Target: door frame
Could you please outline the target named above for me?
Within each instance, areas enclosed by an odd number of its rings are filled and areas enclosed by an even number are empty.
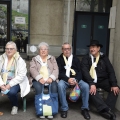
[[[76,38],[77,34],[77,29],[78,25],[77,27],[77,21],[78,15],[91,15],[92,16],[92,20],[91,25],[92,26],[92,27],[91,28],[91,32],[92,33],[90,33],[93,38],[93,29],[92,28],[95,27],[94,26],[94,18],[93,20],[94,16],[100,15],[98,16],[102,15],[100,16],[108,16],[109,18],[109,13],[105,13],[91,12],[86,12],[76,11],[75,14],[74,30],[73,37],[73,42],[72,40],[73,46],[73,52],[76,56],[76,47],[77,36]],[[109,51],[109,45],[110,33],[110,29],[108,29],[107,34],[106,48],[106,54],[108,57]],[[83,55],[77,55],[78,56],[85,56]],[[86,45],[87,47],[87,42]]]
[[[1,0],[0,3],[0,4],[4,4],[7,5],[7,41],[6,42],[10,41],[11,37],[11,1],[9,0]],[[2,47],[4,47],[4,51],[3,52],[5,51],[5,46]]]

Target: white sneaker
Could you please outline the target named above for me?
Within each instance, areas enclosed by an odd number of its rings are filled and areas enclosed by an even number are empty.
[[[18,107],[14,106],[12,108],[11,114],[13,115],[17,114],[18,110]]]
[[[52,116],[47,116],[47,118],[52,119],[54,117]]]
[[[46,117],[44,116],[38,116],[42,119],[44,119]]]

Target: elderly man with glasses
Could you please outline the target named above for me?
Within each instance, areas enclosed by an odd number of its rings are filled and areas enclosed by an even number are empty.
[[[57,59],[58,66],[59,68],[59,80],[60,80],[58,84],[58,89],[60,104],[61,116],[62,118],[66,118],[67,116],[67,112],[69,108],[68,105],[66,98],[66,89],[69,87],[74,86],[77,81],[81,89],[82,103],[83,103],[81,108],[82,114],[86,120],[90,119],[90,116],[88,111],[89,109],[88,101],[89,99],[89,85],[82,80],[82,77],[80,67],[80,62],[78,58],[72,54],[72,48],[70,44],[68,43],[64,43],[62,46],[62,53]]]

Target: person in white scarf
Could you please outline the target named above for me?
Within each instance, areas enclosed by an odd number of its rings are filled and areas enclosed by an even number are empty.
[[[80,66],[80,62],[78,58],[74,55],[72,53],[72,48],[70,44],[68,43],[64,43],[62,46],[62,53],[57,59],[57,61],[59,69],[59,79],[60,81],[58,83],[58,88],[60,104],[61,116],[62,118],[66,118],[67,116],[67,112],[69,108],[68,105],[66,98],[66,89],[70,87],[75,86],[78,81],[78,84],[81,90],[82,102],[83,103],[81,108],[82,114],[83,115],[85,119],[90,119],[89,111],[87,110],[89,110],[89,106],[88,102],[89,98],[89,85],[85,82],[82,80],[82,78]]]
[[[22,97],[26,96],[29,92],[30,91],[30,87],[29,82],[26,75],[27,72],[26,65],[25,61],[22,59],[17,51],[16,44],[13,42],[11,41],[7,43],[5,47],[5,53],[0,56],[0,86],[1,92],[4,96],[6,94],[10,100],[12,104],[12,109],[11,114],[13,115],[17,114],[18,108],[18,98],[17,93],[20,92],[21,92],[21,97]]]

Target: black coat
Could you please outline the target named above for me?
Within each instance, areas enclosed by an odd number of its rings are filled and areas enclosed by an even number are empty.
[[[104,80],[109,80],[109,82],[111,86],[111,87],[115,87],[117,86],[117,82],[114,70],[112,65],[107,57],[108,56],[106,56],[103,54],[101,54],[96,68],[94,69],[96,69],[97,77],[97,81],[98,83]],[[81,64],[81,68],[83,77],[83,81],[84,80],[91,85],[92,85],[96,84],[94,83],[92,78],[89,73],[92,63],[90,55],[86,55],[86,56],[82,58]]]
[[[66,76],[66,71],[65,66],[66,66],[64,61],[63,54],[61,54],[57,59],[56,58],[57,62],[59,69],[59,80],[61,80],[61,79],[67,82],[68,82],[69,77]],[[71,71],[70,73],[70,77],[73,78],[77,79],[79,82],[82,78],[82,76],[80,67],[80,63],[79,59],[75,56],[73,56],[72,66],[71,67],[76,73],[75,77],[74,75],[73,77]]]

